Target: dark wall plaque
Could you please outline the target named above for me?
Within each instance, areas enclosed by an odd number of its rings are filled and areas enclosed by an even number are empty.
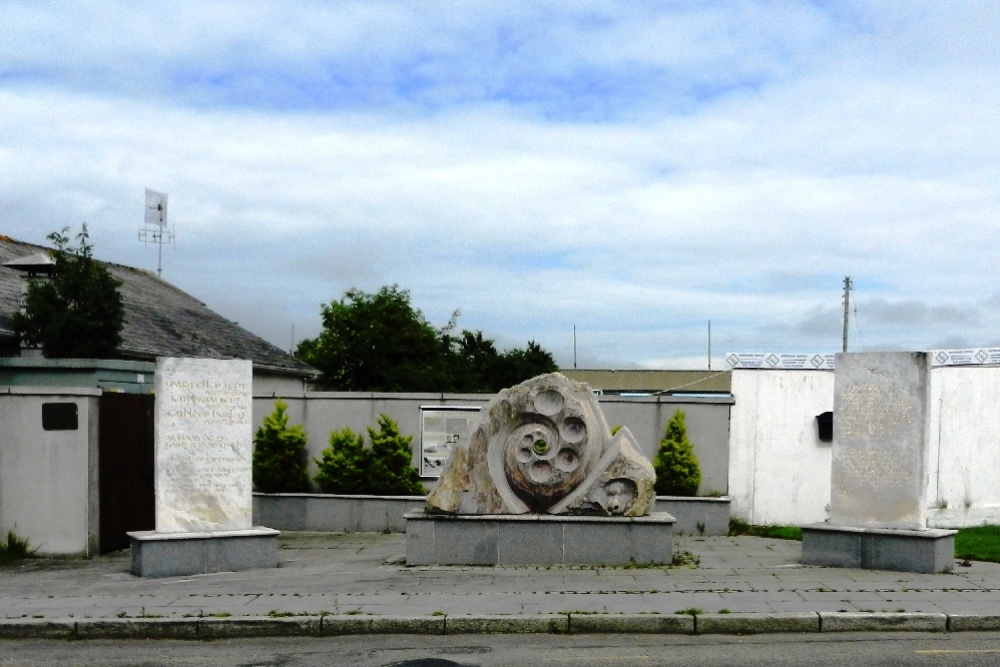
[[[44,403],[42,406],[42,423],[44,431],[69,430],[78,430],[78,407],[76,403]]]

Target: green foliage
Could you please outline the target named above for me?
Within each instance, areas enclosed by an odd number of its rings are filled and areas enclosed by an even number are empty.
[[[1000,562],[1000,526],[979,526],[981,527],[961,528],[955,537],[955,558],[965,560]]]
[[[314,459],[318,467],[318,473],[314,479],[317,486],[325,493],[344,494],[363,494],[370,493],[370,476],[373,456],[371,450],[365,448],[363,436],[354,432],[349,427],[331,433],[328,447],[321,453],[322,459]]]
[[[253,466],[253,485],[258,491],[266,493],[283,493],[306,492],[311,490],[307,467],[306,448],[307,436],[301,425],[288,426],[287,404],[279,399],[275,403],[275,411],[265,418],[254,439]]]
[[[693,451],[693,446],[687,437],[684,412],[677,410],[667,424],[665,436],[660,442],[653,464],[657,479],[654,487],[656,495],[691,496],[696,495],[701,479],[699,463]]]
[[[14,332],[22,342],[32,346],[41,346],[45,357],[62,358],[114,358],[121,343],[121,331],[124,325],[124,304],[118,289],[121,285],[100,262],[93,258],[86,223],[76,237],[77,247],[70,246],[69,228],[47,235],[55,248],[53,255],[55,266],[50,279],[30,279],[25,300],[25,310],[12,317]]]
[[[379,432],[368,426],[368,433],[372,443],[373,458],[370,478],[371,488],[370,493],[377,495],[421,495],[425,493],[418,471],[412,466],[410,444],[413,436],[402,436],[399,431],[398,424],[382,413],[378,420]]]
[[[322,460],[316,460],[319,471],[314,481],[325,493],[348,494],[396,495],[421,495],[425,493],[418,471],[412,466],[410,444],[413,436],[402,436],[396,423],[383,413],[378,420],[378,431],[369,426],[367,430],[371,443],[371,448],[365,448],[363,436],[347,428],[332,433],[329,447],[322,452]]]
[[[373,295],[356,289],[348,290],[340,300],[322,307],[323,330],[317,338],[301,341],[295,356],[321,371],[321,381],[328,389],[348,391],[382,391],[495,392],[540,374],[556,371],[557,367],[552,356],[532,340],[524,348],[498,352],[493,341],[484,337],[481,331],[465,331],[455,336],[459,311],[455,312],[447,325],[436,330],[411,303],[408,291],[394,285],[383,287]]]
[[[37,549],[31,547],[27,540],[10,531],[3,540],[0,540],[0,565],[11,563],[16,561],[34,556]]]
[[[746,535],[750,536],[801,541],[802,537],[802,533],[800,528],[795,526],[781,526],[777,525],[767,526],[751,525],[741,519],[735,518],[731,518],[729,522],[729,535],[734,536]]]

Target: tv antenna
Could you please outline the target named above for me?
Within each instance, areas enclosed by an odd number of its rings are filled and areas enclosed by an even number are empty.
[[[158,260],[157,273],[158,277],[162,277],[162,246],[173,242],[176,235],[167,228],[167,207],[168,195],[145,188],[145,208],[144,221],[145,227],[139,231],[139,239],[145,243],[152,243],[158,245]]]

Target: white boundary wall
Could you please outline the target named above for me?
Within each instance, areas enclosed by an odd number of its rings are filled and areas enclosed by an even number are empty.
[[[834,373],[830,371],[800,370],[755,370],[733,369],[732,374],[732,391],[735,401],[731,414],[729,464],[729,494],[731,498],[731,515],[755,525],[794,525],[824,521],[828,517],[831,485],[831,443],[819,441],[815,416],[833,409],[834,393]]]
[[[732,499],[732,516],[756,525],[798,525],[826,521],[829,511],[832,443],[819,442],[815,417],[834,408],[834,373],[830,371],[784,370],[754,370],[737,368],[732,371],[732,390],[735,401],[731,415],[729,463],[729,493]],[[924,500],[930,528],[955,528],[988,524],[1000,526],[1000,366],[936,366],[931,369],[928,478]]]
[[[11,530],[26,540],[42,555],[95,555],[99,539],[98,522],[97,443],[99,389],[32,387],[2,387],[0,391],[0,538]],[[79,427],[75,430],[43,430],[42,405],[46,403],[72,403],[77,406]]]
[[[931,372],[931,392],[927,502],[929,527],[964,527],[988,524],[1000,525],[1000,367],[965,366],[961,367],[934,367]]]

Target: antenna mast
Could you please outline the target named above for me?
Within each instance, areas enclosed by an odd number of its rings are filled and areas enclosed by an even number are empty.
[[[145,188],[145,205],[144,224],[147,226],[139,231],[139,239],[145,243],[152,243],[158,245],[158,260],[157,273],[158,277],[162,277],[162,245],[173,242],[175,235],[167,229],[167,194],[156,192]]]
[[[849,314],[849,306],[850,294],[852,287],[851,277],[847,276],[844,279],[844,307],[843,322],[842,351],[847,353],[848,349]]]

